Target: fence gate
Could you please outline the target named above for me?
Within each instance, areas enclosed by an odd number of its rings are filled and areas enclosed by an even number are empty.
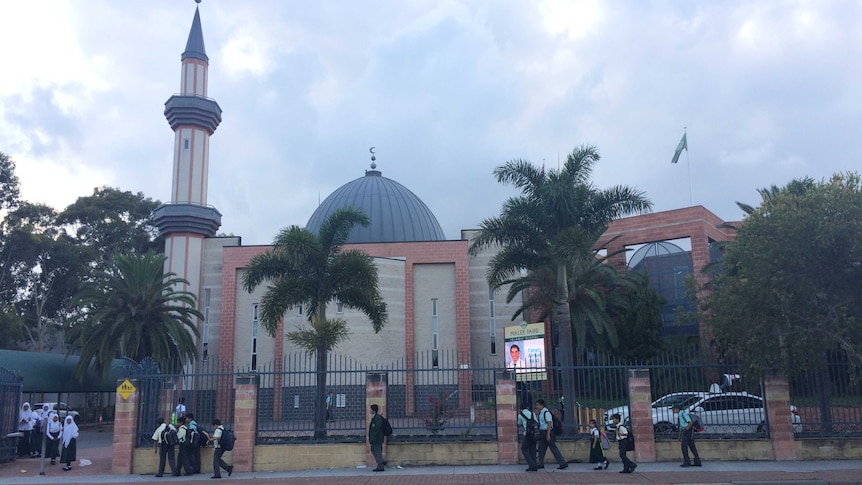
[[[20,401],[23,389],[22,378],[15,373],[4,368],[0,368],[0,411],[0,455],[0,462],[11,461],[15,459],[17,448],[17,437],[8,435],[17,433],[18,429],[17,425],[19,410],[21,405]]]

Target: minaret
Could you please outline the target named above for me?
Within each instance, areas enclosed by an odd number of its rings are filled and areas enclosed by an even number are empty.
[[[207,98],[208,60],[205,50],[199,12],[196,8],[186,47],[181,57],[181,85],[179,94],[174,94],[166,101],[164,113],[174,133],[171,203],[164,204],[154,211],[153,219],[160,232],[165,238],[166,272],[172,272],[190,282],[184,289],[201,298],[201,286],[204,246],[205,238],[214,236],[221,223],[221,214],[207,203],[209,139],[221,121],[221,109],[215,100]],[[204,345],[208,338],[200,328]]]

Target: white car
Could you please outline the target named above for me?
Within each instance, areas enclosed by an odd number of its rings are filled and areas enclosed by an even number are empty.
[[[50,407],[50,411],[57,413],[62,422],[69,414],[77,421],[78,420],[79,412],[73,410],[69,407],[67,403],[61,402],[47,402],[45,403],[37,403],[33,408],[37,413],[41,413],[44,405],[46,404]]]
[[[744,392],[724,392],[720,393],[700,392],[679,392],[666,395],[652,403],[652,412],[655,435],[677,434],[678,430],[678,417],[674,415],[672,409],[675,404],[688,411],[697,413],[706,433],[724,434],[735,433],[761,433],[767,430],[766,416],[763,398]],[[621,422],[626,422],[630,419],[628,406],[621,406],[607,410],[604,417],[606,428],[612,431],[615,427],[611,418],[617,412],[621,417]],[[791,406],[792,420],[795,433],[802,431],[801,419],[798,414],[795,406]]]

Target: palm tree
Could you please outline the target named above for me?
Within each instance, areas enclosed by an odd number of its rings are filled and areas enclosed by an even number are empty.
[[[81,380],[90,366],[97,375],[105,379],[110,371],[113,358],[127,357],[137,361],[150,357],[164,366],[171,367],[180,361],[189,362],[197,356],[196,338],[198,334],[195,321],[204,317],[196,308],[196,296],[190,292],[177,290],[189,282],[171,273],[164,274],[165,256],[152,252],[141,255],[117,255],[107,269],[98,273],[92,281],[84,284],[77,297],[77,304],[83,316],[82,322],[71,329],[69,354],[78,349],[80,356],[74,375]]]
[[[488,275],[489,284],[496,289],[514,279],[522,269],[552,271],[555,282],[553,300],[555,311],[552,322],[559,335],[559,364],[565,368],[573,366],[572,320],[569,299],[569,270],[581,267],[578,262],[591,252],[593,242],[606,230],[609,223],[619,217],[649,210],[652,204],[643,193],[625,186],[615,186],[601,191],[589,181],[593,165],[601,158],[595,146],[581,146],[574,149],[560,169],[546,172],[521,159],[511,160],[493,171],[498,182],[512,184],[521,191],[520,196],[510,198],[505,203],[499,217],[483,220],[470,248],[472,255],[494,243],[502,248],[492,260]],[[573,389],[563,389],[568,401],[574,402]]]
[[[274,248],[252,259],[243,277],[243,285],[250,293],[265,281],[271,283],[261,299],[261,324],[273,338],[285,311],[299,305],[307,307],[310,327],[289,332],[288,339],[307,351],[316,353],[316,402],[323,403],[325,399],[327,360],[327,353],[348,336],[347,323],[340,319],[328,320],[326,314],[326,303],[338,300],[348,307],[360,310],[369,317],[375,332],[379,332],[386,323],[386,307],[378,288],[378,274],[372,258],[360,250],[341,250],[355,223],[366,227],[370,222],[369,218],[359,209],[349,207],[336,210],[322,223],[319,236],[300,226],[291,226],[281,230],[274,240]],[[315,406],[315,438],[326,438],[325,415],[322,406]]]

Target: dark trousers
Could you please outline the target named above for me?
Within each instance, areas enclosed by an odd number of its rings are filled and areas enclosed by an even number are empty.
[[[624,465],[624,470],[632,470],[636,467],[636,463],[627,457],[627,446],[626,440],[621,440],[623,441],[618,441],[619,456]]]
[[[221,469],[230,470],[231,466],[226,463],[222,458],[225,451],[221,448],[215,448],[213,456],[213,464],[214,476],[221,477]]]
[[[191,461],[191,447],[181,444],[179,447],[176,472],[175,475],[179,475],[184,469],[185,475],[191,475],[193,472],[193,465]]]
[[[690,449],[694,457],[694,463],[699,464],[701,460],[695,444],[694,433],[694,428],[693,427],[682,431],[681,442],[681,449],[684,461],[684,464],[691,464],[688,451]]]
[[[531,438],[524,436],[523,435],[521,445],[521,451],[529,468],[535,469],[537,466],[536,455],[537,457],[537,451],[536,442]]]
[[[192,469],[193,473],[201,473],[201,446],[193,446],[190,451],[190,456]]]
[[[30,445],[32,430],[25,431],[19,431],[24,435],[18,438],[18,456],[23,457],[27,456],[31,453]]]
[[[547,430],[542,430],[542,437],[539,441],[538,446],[538,466],[544,466],[545,456],[548,449],[550,448],[559,466],[563,466],[566,465],[566,461],[557,447],[555,443],[555,436],[551,433],[551,439],[547,440]]]
[[[168,446],[167,444],[161,443],[159,446],[159,463],[157,475],[163,475],[165,469],[166,457],[172,474],[176,474],[177,472],[175,457],[175,451],[173,446]]]
[[[383,468],[385,461],[382,454],[383,444],[381,443],[379,444],[370,444],[370,450],[375,459],[378,468]]]

